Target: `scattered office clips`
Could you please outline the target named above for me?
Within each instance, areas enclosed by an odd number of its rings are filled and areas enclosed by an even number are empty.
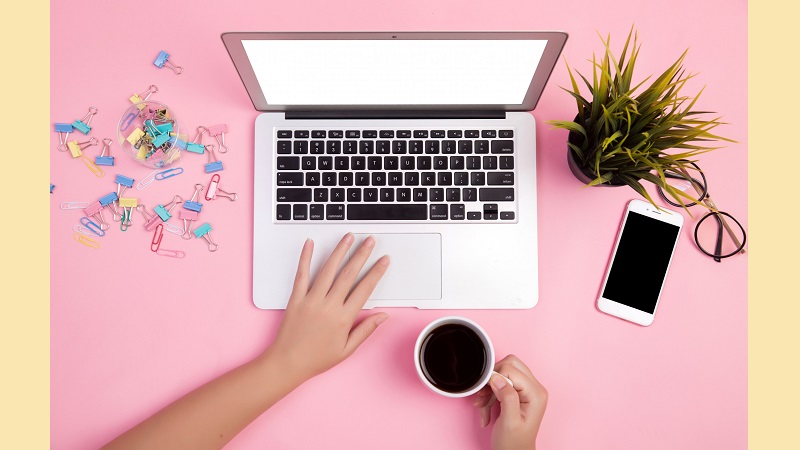
[[[145,220],[145,230],[150,231],[154,230],[157,226],[163,224],[163,229],[165,229],[173,234],[182,235],[184,231],[183,229],[179,227],[162,221],[159,215],[152,215],[147,212],[146,206],[142,204],[138,204],[135,209],[140,212]]]
[[[128,108],[118,127],[118,138],[121,145],[128,152],[140,163],[153,169],[157,169],[170,164],[180,157],[180,150],[175,144],[178,139],[178,125],[173,113],[166,105],[153,101],[145,103],[138,103]]]
[[[170,54],[162,50],[161,50],[158,55],[153,64],[160,69],[165,66],[173,71],[176,75],[180,75],[183,71],[182,67],[176,65],[169,60]]]
[[[152,94],[158,92],[158,87],[155,85],[150,85],[147,90],[139,94],[134,94],[128,99],[134,104],[135,104],[140,111],[144,109],[147,105],[143,102],[146,102]]]
[[[84,213],[88,218],[93,219],[99,224],[100,228],[104,231],[110,228],[109,224],[105,220],[102,212],[103,208],[111,204],[118,199],[116,193],[112,192],[102,197],[96,202],[89,205],[83,209]]]
[[[158,224],[155,229],[153,238],[151,241],[150,247],[151,251],[159,255],[164,256],[176,258],[181,258],[185,257],[185,253],[183,251],[163,249],[162,250],[161,245],[163,237],[164,224]]]
[[[225,143],[225,133],[227,133],[227,124],[220,124],[212,126],[206,128],[210,136],[214,137],[217,142],[219,149],[219,153],[227,153],[228,149]]]
[[[91,106],[88,112],[82,119],[77,120],[72,124],[73,128],[86,135],[91,131],[90,123],[94,115],[98,113],[99,110],[95,107]]]
[[[68,150],[67,143],[69,135],[74,129],[73,124],[65,123],[55,123],[54,125],[56,133],[59,133],[59,145],[56,149],[61,152],[65,152]]]
[[[203,184],[195,184],[195,192],[189,201],[184,202],[183,206],[183,210],[179,211],[179,219],[183,220],[184,226],[184,231],[181,237],[186,240],[191,239],[191,222],[197,220],[199,213],[202,209],[202,204],[195,201],[204,188]]]
[[[219,246],[214,243],[210,233],[212,229],[209,223],[206,223],[196,228],[193,232],[196,238],[202,238],[207,242],[209,251],[213,252],[217,250]]]
[[[114,166],[115,161],[113,156],[111,156],[110,151],[110,147],[114,140],[107,138],[102,139],[103,143],[102,150],[100,155],[95,157],[94,165],[101,166]],[[108,152],[108,155],[105,153]]]
[[[67,143],[67,146],[73,158],[78,158],[82,156],[82,150],[86,149],[87,147],[97,145],[99,141],[95,138],[93,136],[90,140],[82,142],[75,140]]]
[[[102,237],[105,235],[105,231],[96,223],[87,217],[82,217],[80,220],[80,225],[73,225],[73,231],[79,233],[90,236]]]
[[[219,187],[220,175],[218,174],[214,174],[211,179],[208,189],[204,198],[208,201],[214,200],[218,197],[223,197],[228,199],[231,201],[235,201],[238,196],[236,193],[230,193],[225,191]]]
[[[115,183],[117,184],[117,189],[116,194],[117,198],[121,198],[124,194],[127,188],[129,188],[133,186],[134,179],[123,175],[118,174],[115,179]],[[112,213],[112,220],[116,221],[118,222],[122,220],[122,215],[117,209],[117,202],[113,202],[111,205]]]

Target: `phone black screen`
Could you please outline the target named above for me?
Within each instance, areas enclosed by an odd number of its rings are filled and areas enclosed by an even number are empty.
[[[635,212],[629,212],[602,297],[651,314],[654,312],[659,295],[679,232],[679,227]]]

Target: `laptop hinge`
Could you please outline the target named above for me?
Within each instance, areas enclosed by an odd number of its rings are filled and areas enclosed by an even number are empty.
[[[498,110],[460,110],[456,111],[452,110],[447,111],[433,110],[319,110],[314,111],[285,111],[285,119],[381,119],[506,119],[506,112]]]

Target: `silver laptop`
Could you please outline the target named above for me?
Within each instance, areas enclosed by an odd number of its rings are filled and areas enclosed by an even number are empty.
[[[303,242],[310,237],[316,242],[311,271],[316,272],[345,232],[354,232],[357,244],[371,234],[378,241],[368,266],[385,253],[391,256],[391,267],[365,307],[412,307],[428,309],[532,308],[538,301],[536,144],[535,121],[531,115],[568,37],[564,32],[263,33],[223,33],[222,39],[259,115],[255,124],[253,300],[262,309],[285,309]]]

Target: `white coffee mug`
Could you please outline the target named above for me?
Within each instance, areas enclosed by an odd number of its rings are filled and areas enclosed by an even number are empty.
[[[414,352],[414,359],[417,373],[421,381],[432,391],[443,396],[454,398],[466,397],[474,394],[487,384],[493,372],[493,368],[495,359],[495,355],[492,343],[486,331],[473,321],[467,318],[459,316],[447,316],[435,320],[426,326],[419,335],[416,341]],[[421,356],[422,346],[427,336],[435,329],[441,326],[449,324],[459,324],[467,327],[476,333],[481,340],[486,350],[486,364],[479,380],[470,389],[460,392],[450,392],[444,391],[436,387],[424,374],[420,360]]]

